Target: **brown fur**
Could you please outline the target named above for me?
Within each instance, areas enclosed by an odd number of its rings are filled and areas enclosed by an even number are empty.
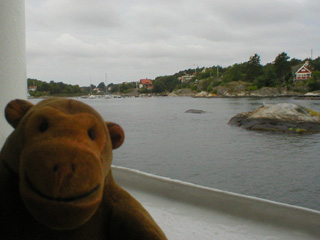
[[[8,138],[0,153],[0,213],[1,239],[47,239],[71,240],[90,239],[166,239],[165,235],[146,210],[128,193],[117,185],[113,179],[111,170],[112,150],[121,146],[124,140],[124,133],[121,127],[115,123],[105,122],[97,112],[87,105],[78,101],[58,98],[50,98],[35,105],[23,100],[15,100],[9,103],[5,110],[6,119],[15,129]]]

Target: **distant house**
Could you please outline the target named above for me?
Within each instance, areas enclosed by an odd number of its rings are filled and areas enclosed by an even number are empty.
[[[140,89],[143,88],[147,88],[148,90],[152,90],[153,88],[152,80],[150,79],[140,79],[140,82],[139,80],[138,85]]]
[[[29,92],[33,92],[37,90],[37,86],[29,86],[28,89]]]
[[[294,77],[294,81],[301,81],[308,80],[312,75],[312,70],[309,64],[309,61],[307,61],[301,66],[297,66],[293,68]]]
[[[186,74],[186,75],[179,77],[178,78],[179,81],[183,83],[184,82],[188,82],[192,79],[194,75],[192,75]]]
[[[100,93],[103,91],[101,89],[96,87],[96,88],[93,89],[93,92]]]

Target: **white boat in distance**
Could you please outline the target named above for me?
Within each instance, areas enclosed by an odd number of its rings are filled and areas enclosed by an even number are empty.
[[[126,168],[113,166],[113,174],[118,184],[125,189],[143,204],[167,235],[168,239],[179,240],[197,239],[202,240],[215,240],[213,239],[225,240],[229,239],[235,240],[239,239],[252,240],[299,240],[320,240],[320,212],[313,210],[233,193],[218,190],[157,176]]]

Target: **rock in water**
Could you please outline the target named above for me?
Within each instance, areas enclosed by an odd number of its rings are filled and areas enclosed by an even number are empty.
[[[229,124],[244,127],[242,128],[253,130],[276,131],[284,132],[299,133],[320,133],[320,113],[304,107],[295,104],[289,103],[281,103],[279,104],[265,104],[252,112],[247,112],[238,114],[229,120]]]
[[[194,109],[190,109],[185,112],[186,113],[192,113],[201,114],[206,112],[202,110],[200,110]]]

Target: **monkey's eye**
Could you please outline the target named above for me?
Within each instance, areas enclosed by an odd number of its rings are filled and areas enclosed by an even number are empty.
[[[46,131],[49,127],[48,121],[47,120],[43,120],[39,126],[39,131],[42,133]]]
[[[88,135],[91,140],[95,140],[96,138],[96,136],[94,131],[91,127],[91,129],[89,129],[87,133],[88,133]]]

